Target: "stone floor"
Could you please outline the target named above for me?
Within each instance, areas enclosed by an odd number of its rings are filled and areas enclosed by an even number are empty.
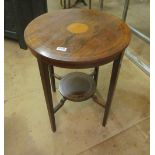
[[[78,103],[67,101],[60,111],[56,112],[56,121],[57,129],[56,133],[52,133],[46,107],[38,68],[36,59],[32,55],[29,50],[21,50],[16,42],[6,39],[5,42],[5,70],[5,119],[5,155],[85,155],[149,155],[149,115],[150,102],[149,97],[149,77],[130,61],[128,58],[124,57],[117,86],[112,105],[107,126],[103,127],[101,124],[104,110],[90,99],[84,102]],[[109,82],[112,64],[108,64],[100,67],[98,90],[97,94],[104,103],[106,98]],[[49,10],[60,8],[59,1],[55,1],[48,0],[48,4]],[[72,71],[68,69],[55,68],[55,73],[62,75]],[[61,96],[58,92],[53,94],[54,100],[54,104],[56,105],[61,97]],[[85,72],[90,72],[91,68],[87,70],[79,70]],[[108,10],[111,6],[107,4],[105,8]],[[59,81],[55,81],[58,89]],[[147,26],[143,28],[143,25],[140,29],[147,29]],[[138,43],[137,48],[138,50],[141,46]],[[112,7],[112,0],[109,0]],[[118,0],[114,2],[118,4]]]

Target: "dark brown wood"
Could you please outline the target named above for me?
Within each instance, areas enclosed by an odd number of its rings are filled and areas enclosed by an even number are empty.
[[[73,72],[64,76],[60,82],[59,89],[59,90],[63,97],[67,98],[69,100],[77,102],[86,100],[92,96],[95,92],[96,88],[96,85],[93,78],[89,75],[85,73],[79,72]]]
[[[50,82],[49,73],[48,66],[49,65],[45,63],[38,59],[38,64],[40,72],[40,74],[42,82],[44,93],[46,101],[46,105],[47,105],[48,112],[51,124],[51,127],[54,133],[56,130],[55,120],[54,113],[53,105],[52,96]]]
[[[64,10],[54,11],[50,13],[42,15],[32,21],[27,27],[25,31],[25,39],[28,46],[36,57],[41,59],[46,62],[55,66],[70,68],[86,68],[98,66],[107,63],[111,61],[116,57],[128,46],[131,36],[130,31],[127,25],[123,21],[116,17],[102,12],[93,10],[85,9],[66,9]],[[57,48],[59,47],[67,48],[61,51],[62,50]],[[56,24],[57,26],[53,26]]]
[[[96,87],[97,86],[98,78],[99,71],[99,67],[95,67],[94,72],[94,79],[96,83]]]
[[[74,101],[80,101],[85,100],[93,96],[95,91],[98,77],[98,67],[109,62],[114,61],[107,100],[105,107],[105,111],[103,121],[104,127],[106,124],[116,84],[123,52],[128,45],[130,41],[131,37],[131,33],[127,25],[117,17],[98,11],[91,10],[87,9],[65,9],[42,15],[37,18],[30,23],[27,27],[24,34],[27,45],[30,49],[33,55],[37,57],[44,90],[45,97],[48,110],[53,131],[56,130],[52,98],[50,82],[48,69],[48,65],[61,67],[72,68],[86,68],[95,67],[95,72],[84,79],[79,73],[78,74],[74,73],[72,76],[68,75],[65,76],[61,79],[59,88],[60,92],[64,98]],[[81,79],[79,83],[77,79],[76,80],[73,76],[77,78],[80,75]],[[58,105],[58,110],[63,104],[63,102]],[[51,70],[52,75],[54,75],[54,70]],[[77,82],[77,86],[72,86]],[[56,84],[51,84],[54,86]],[[50,80],[54,82],[54,80]]]
[[[55,108],[54,106],[54,113],[56,113],[64,104],[66,100],[64,97],[60,100],[60,101],[56,106]]]
[[[103,126],[105,126],[107,122],[107,120],[109,113],[112,101],[112,100],[114,93],[118,77],[121,64],[122,56],[123,58],[123,53],[121,54],[114,60],[113,65],[111,77],[110,82],[108,93],[107,99],[105,107],[105,111],[103,121]]]
[[[49,64],[49,69],[51,82],[53,92],[56,92],[56,88],[55,79],[54,67],[50,65]]]

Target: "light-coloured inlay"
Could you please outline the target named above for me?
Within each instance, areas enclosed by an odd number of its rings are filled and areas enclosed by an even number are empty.
[[[83,33],[88,31],[88,25],[80,23],[73,23],[71,24],[67,27],[67,30],[72,33],[77,33],[75,34]]]

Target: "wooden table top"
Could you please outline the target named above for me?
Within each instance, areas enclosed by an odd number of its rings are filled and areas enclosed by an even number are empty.
[[[26,43],[29,48],[34,55],[41,60],[49,63],[55,66],[73,68],[87,68],[101,65],[107,63],[111,61],[122,52],[123,52],[128,45],[132,36],[128,27],[123,21],[116,17],[102,12],[92,10],[82,9],[66,9],[62,10],[54,11],[51,13],[44,14],[38,17],[31,22],[27,27],[24,34]]]

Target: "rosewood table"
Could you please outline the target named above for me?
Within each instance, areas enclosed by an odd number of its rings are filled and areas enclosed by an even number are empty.
[[[124,51],[130,42],[131,36],[130,30],[126,24],[118,18],[109,14],[97,11],[84,9],[67,9],[65,10],[60,10],[45,14],[38,17],[31,22],[27,27],[24,34],[26,43],[32,53],[37,59],[45,97],[51,125],[53,132],[57,131],[56,130],[55,119],[54,113],[58,110],[63,106],[66,100],[79,101],[83,101],[91,97],[93,97],[96,89],[98,76],[99,66],[106,64],[113,61],[113,65],[110,82],[106,103],[104,109],[103,126],[107,125],[106,124],[116,84],[120,66]],[[79,69],[88,68],[94,68],[94,72],[89,75],[81,72],[70,73],[62,77],[54,73],[54,66],[65,68],[75,68]],[[60,80],[59,90],[62,96],[62,98],[57,106],[53,108],[53,104],[51,88],[52,86],[53,91],[56,92],[55,82],[55,78]]]

